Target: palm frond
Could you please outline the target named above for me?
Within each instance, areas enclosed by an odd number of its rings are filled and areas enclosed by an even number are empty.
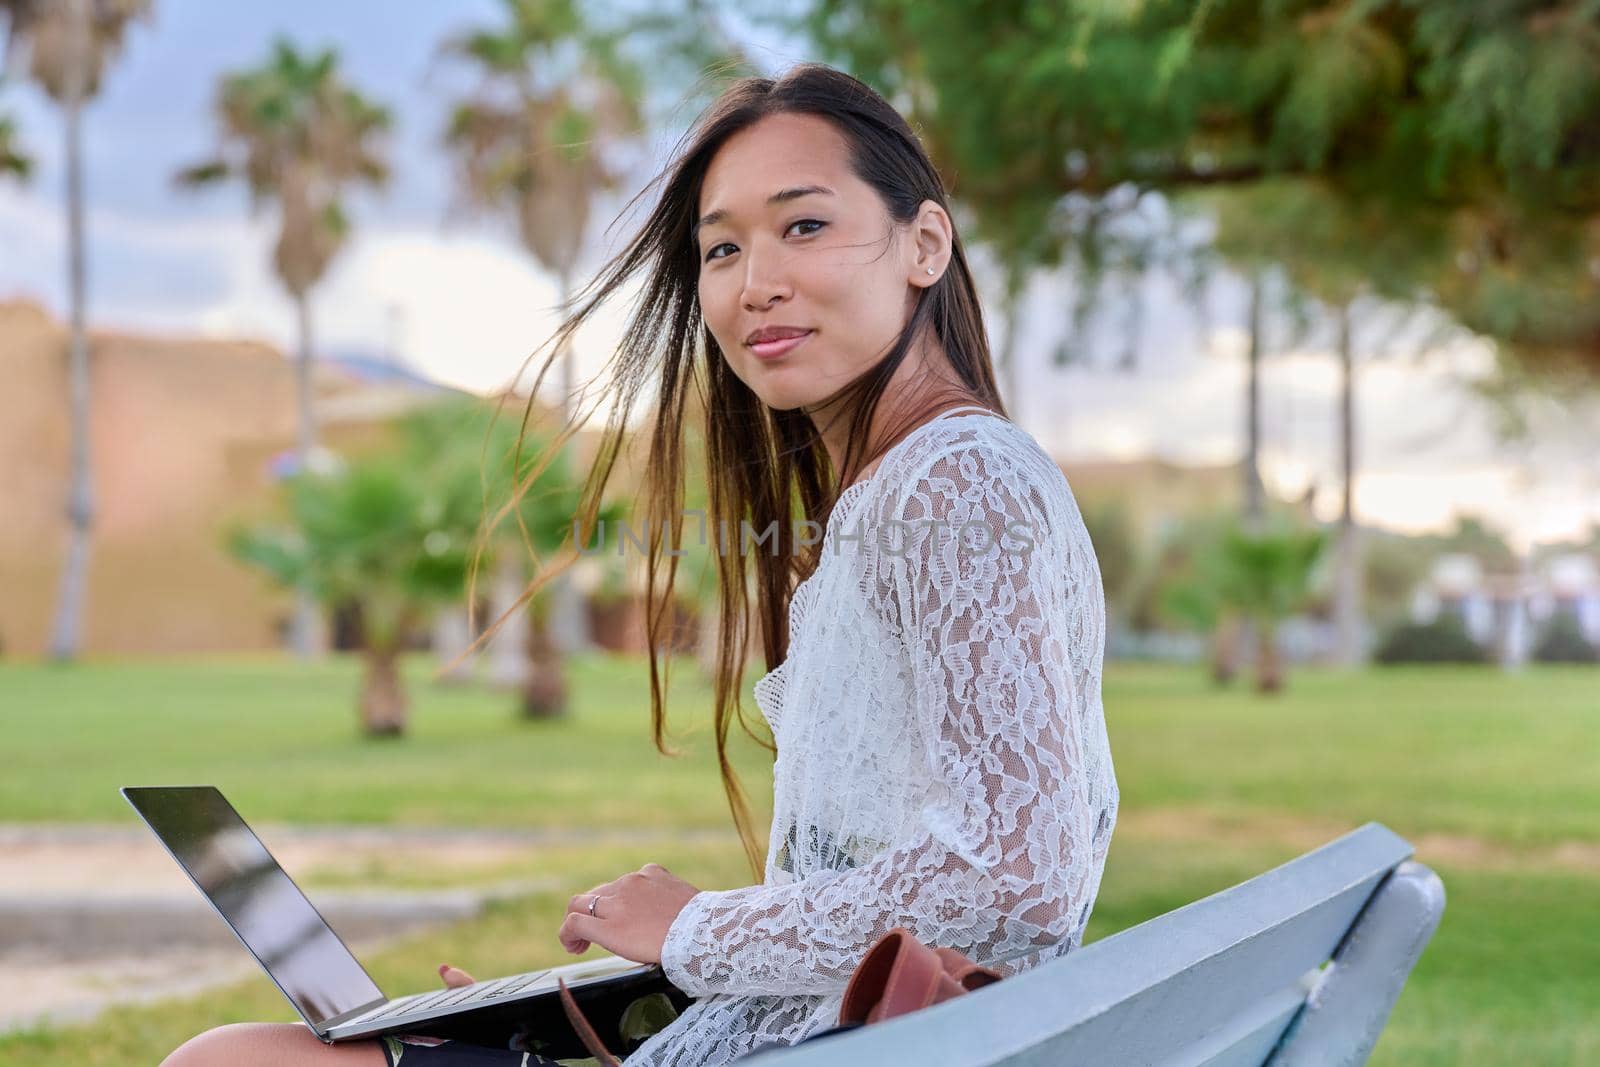
[[[174,176],[174,183],[180,186],[197,186],[214,184],[230,176],[233,172],[229,163],[221,158],[196,164],[180,169]]]
[[[32,175],[32,161],[24,152],[19,143],[13,120],[0,116],[0,175],[10,175],[24,181]]]
[[[149,20],[152,0],[91,0],[87,8],[88,24],[83,27],[73,22],[76,13],[72,5],[34,0],[7,0],[0,7],[5,16],[7,69],[14,56],[26,51],[30,76],[55,102],[64,103],[77,87],[87,99],[96,95],[106,70],[121,51],[128,27],[134,22]],[[84,48],[80,59],[79,40]]]

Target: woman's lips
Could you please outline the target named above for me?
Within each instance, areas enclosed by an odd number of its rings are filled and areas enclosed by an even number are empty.
[[[783,356],[807,340],[815,331],[810,331],[800,336],[769,341],[753,343],[749,347],[760,358],[764,360],[774,359]]]

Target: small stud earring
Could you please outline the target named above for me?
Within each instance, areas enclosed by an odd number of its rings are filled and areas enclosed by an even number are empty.
[[[932,276],[935,272],[933,268],[927,268],[927,273]]]

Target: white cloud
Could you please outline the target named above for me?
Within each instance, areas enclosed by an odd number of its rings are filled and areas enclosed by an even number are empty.
[[[351,249],[319,295],[319,308],[329,320],[329,341],[343,345],[371,347],[375,338],[384,338],[391,308],[399,314],[396,342],[405,361],[440,381],[485,392],[511,384],[526,356],[552,332],[559,320],[554,309],[560,298],[551,279],[534,269],[528,257],[505,245],[477,236],[441,236],[420,232],[389,232],[372,235]]]

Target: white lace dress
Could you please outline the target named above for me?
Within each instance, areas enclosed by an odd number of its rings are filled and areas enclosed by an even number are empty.
[[[775,810],[763,885],[697,894],[677,917],[664,942],[662,965],[671,982],[698,998],[681,1017],[627,1058],[627,1064],[718,1065],[771,1042],[792,1043],[835,1024],[845,981],[867,947],[888,929],[903,925],[926,943],[952,947],[1010,973],[1078,948],[1097,893],[1119,801],[1100,700],[1105,617],[1100,571],[1076,503],[1061,470],[1026,432],[1000,416],[955,408],[916,428],[886,453],[870,477],[846,487],[826,525],[821,564],[792,597],[788,656],[755,684],[756,701],[776,736]]]

